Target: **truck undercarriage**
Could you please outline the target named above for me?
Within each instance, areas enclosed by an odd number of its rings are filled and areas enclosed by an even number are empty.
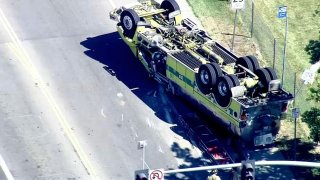
[[[137,4],[132,5],[116,9],[110,13],[110,18],[118,22],[117,28],[120,35],[135,55],[141,62],[152,77],[167,87],[167,89],[174,93],[181,93],[222,120],[224,126],[233,133],[240,137],[249,144],[260,145],[271,144],[279,130],[281,117],[286,111],[288,104],[293,98],[292,94],[288,93],[281,87],[281,83],[278,79],[275,71],[269,67],[260,67],[259,63],[256,57],[251,55],[250,56],[238,57],[208,36],[206,32],[198,27],[194,22],[187,18],[183,20],[178,4],[173,0],[165,0],[160,4],[152,0],[144,0]]]

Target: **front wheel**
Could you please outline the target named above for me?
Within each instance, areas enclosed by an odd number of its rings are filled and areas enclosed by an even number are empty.
[[[127,9],[123,11],[120,16],[120,23],[124,31],[124,35],[130,38],[133,38],[137,27],[138,21],[139,23],[140,18],[136,12],[132,9]]]
[[[211,90],[216,79],[216,76],[214,68],[209,64],[202,64],[199,69],[197,74],[196,75],[196,83],[200,91],[204,94],[209,94]]]
[[[167,11],[163,13],[165,14],[164,15],[168,16],[170,13],[175,11],[180,10],[180,8],[178,4],[175,0],[165,0],[161,3],[160,7],[161,9],[165,9]]]

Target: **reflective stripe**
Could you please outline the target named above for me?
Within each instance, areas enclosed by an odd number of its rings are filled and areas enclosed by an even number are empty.
[[[167,70],[174,75],[187,84],[192,87],[194,87],[194,83],[192,83],[192,81],[188,78],[185,76],[181,74],[170,66],[167,66]]]

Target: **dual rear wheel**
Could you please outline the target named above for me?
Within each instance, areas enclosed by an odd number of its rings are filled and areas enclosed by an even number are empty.
[[[211,63],[207,64],[202,64],[199,69],[198,73],[196,76],[196,82],[200,91],[204,94],[208,94],[213,90],[212,88],[216,85],[217,79],[218,77],[222,76],[222,71],[220,67],[217,63]]]
[[[255,73],[258,77],[260,82],[261,82],[262,86],[260,89],[262,93],[268,92],[269,84],[271,81],[277,79],[277,77],[276,73],[273,68],[269,67],[265,67],[267,68],[261,68],[257,69]]]
[[[273,80],[277,79],[277,77],[276,73],[273,68],[269,67],[264,68],[260,68],[257,58],[255,56],[249,55],[251,56],[240,57],[235,64],[240,65],[246,68],[258,76],[260,83],[261,81],[262,86],[260,89],[262,93],[264,93],[268,91],[268,87],[271,80]]]
[[[252,72],[254,73],[258,68],[259,70],[259,66],[260,68],[257,58],[255,56],[249,55],[251,56],[240,57],[236,62],[237,65],[240,65],[246,68]]]
[[[230,104],[232,95],[231,90],[232,87],[239,86],[240,82],[237,76],[233,75],[223,75],[222,71],[220,67],[217,63],[208,63],[210,64],[205,64],[201,65],[198,72],[196,76],[196,82],[199,89],[203,94],[206,94],[213,93],[218,104],[223,107],[227,107]]]
[[[217,63],[210,63],[208,64],[203,64],[199,67],[199,71],[196,75],[196,83],[200,91],[205,94],[213,93],[216,101],[221,107],[226,107],[230,104],[232,96],[232,88],[240,85],[240,82],[237,76],[232,74],[223,75],[222,71],[220,67]],[[268,87],[271,80],[277,79],[277,75],[272,67],[260,68],[258,61],[254,56],[245,56],[247,57],[242,57],[238,59],[237,64],[242,66],[246,68],[258,76],[260,82],[261,82],[262,86],[260,88],[261,93],[268,92]]]

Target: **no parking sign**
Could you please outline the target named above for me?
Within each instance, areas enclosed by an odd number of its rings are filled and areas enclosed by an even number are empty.
[[[164,180],[164,169],[158,169],[154,170],[150,170],[149,176],[149,180]]]

